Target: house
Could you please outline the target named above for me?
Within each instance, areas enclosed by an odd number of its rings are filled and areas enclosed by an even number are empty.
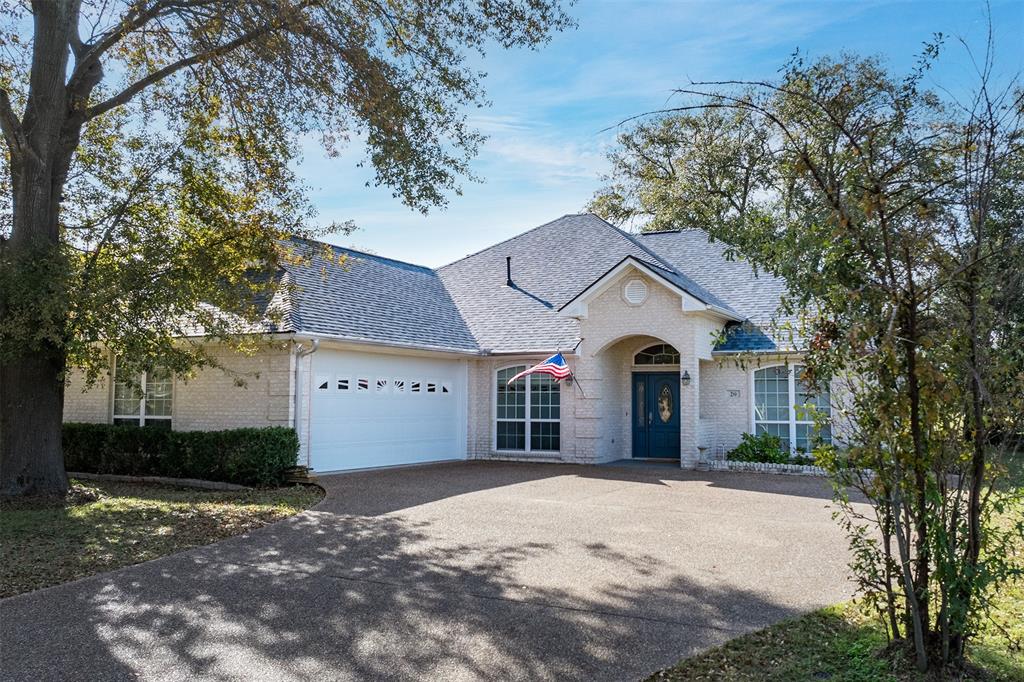
[[[268,347],[250,356],[212,348],[235,377],[213,368],[186,379],[161,373],[139,378],[148,396],[141,401],[124,380],[109,381],[83,393],[81,375],[72,374],[66,394],[65,420],[132,423],[187,430],[292,424],[300,434],[302,462],[321,472],[456,459],[513,459],[594,464],[624,458],[666,458],[690,468],[735,446],[744,432],[772,432],[792,449],[807,449],[814,438],[830,439],[829,428],[817,432],[804,403],[829,411],[829,390],[810,391],[799,378],[799,346],[773,324],[785,283],[724,254],[725,247],[697,229],[629,235],[592,214],[567,215],[436,270],[335,246],[346,258],[342,267],[330,263],[314,248],[308,262],[283,266],[294,286],[282,324],[268,336]],[[560,350],[575,373],[572,381],[557,383],[545,375],[533,375],[507,386],[508,378]]]

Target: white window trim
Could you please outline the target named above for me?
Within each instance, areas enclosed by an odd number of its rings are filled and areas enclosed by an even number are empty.
[[[490,387],[494,389],[491,413],[492,451],[506,454],[561,453],[562,434],[559,428],[559,450],[532,450],[531,445],[531,422],[560,423],[562,419],[544,419],[540,418],[530,419],[532,390],[530,390],[531,374],[524,377],[527,387],[525,404],[524,419],[504,419],[500,421],[515,422],[525,421],[525,436],[524,441],[525,449],[518,450],[508,449],[498,449],[497,444],[497,392],[498,372],[515,367],[525,369],[537,363],[533,361],[522,361],[497,367],[492,374],[492,382]],[[562,406],[560,394],[559,409],[559,415],[561,415]],[[561,385],[556,382],[561,393]]]
[[[114,365],[114,373],[111,392],[111,424],[118,420],[136,419],[140,427],[145,425],[145,420],[148,419],[153,421],[162,420],[173,422],[173,414],[176,401],[174,376],[170,373],[171,385],[171,415],[146,415],[145,407],[146,385],[148,378],[148,372],[142,371],[139,376],[139,384],[142,395],[139,400],[139,414],[116,414],[117,403],[116,394],[116,386],[118,379],[118,366],[115,358]]]
[[[789,428],[789,453],[796,453],[797,425],[816,425],[815,420],[797,419],[796,400],[796,367],[803,366],[799,363],[790,364],[786,363],[776,363],[752,368],[748,373],[748,386],[750,417],[750,433],[755,436],[757,424],[787,424]],[[755,376],[757,371],[767,370],[776,367],[786,367],[788,379],[788,404],[789,420],[757,420],[756,401]],[[829,388],[831,401],[831,386]],[[828,421],[831,425],[831,415]]]

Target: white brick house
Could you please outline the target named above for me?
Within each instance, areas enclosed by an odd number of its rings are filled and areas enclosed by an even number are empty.
[[[499,458],[590,463],[627,459],[678,459],[682,467],[695,467],[702,458],[719,458],[738,443],[744,432],[770,431],[794,449],[807,449],[815,439],[831,439],[830,431],[816,432],[803,404],[830,408],[829,391],[809,390],[799,378],[800,349],[772,332],[784,283],[724,256],[724,247],[695,230],[629,235],[590,214],[566,216],[436,270],[336,247],[346,258],[343,268],[322,263],[313,248],[311,262],[283,266],[295,287],[284,326],[267,335],[267,347],[250,356],[215,350],[231,374],[212,368],[193,377],[143,376],[146,395],[140,399],[122,380],[105,381],[85,392],[80,374],[71,373],[65,401],[65,420],[126,423],[194,430],[271,425],[295,426],[302,442],[302,461],[318,472],[453,459]],[[508,377],[556,352],[564,353],[576,380],[559,384],[540,374],[506,385]]]

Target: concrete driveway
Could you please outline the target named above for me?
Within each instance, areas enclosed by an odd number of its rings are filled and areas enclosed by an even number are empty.
[[[315,509],[269,527],[210,546],[0,602],[0,677],[6,680],[102,679],[323,680],[360,679],[637,679],[693,653],[743,633],[848,597],[845,543],[830,515],[828,486],[822,479],[649,469],[478,462],[323,477],[329,495]]]

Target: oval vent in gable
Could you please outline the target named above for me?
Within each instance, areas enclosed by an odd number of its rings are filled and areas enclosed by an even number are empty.
[[[645,282],[639,279],[632,279],[626,283],[623,289],[623,297],[630,305],[640,305],[646,300],[648,293],[648,288]]]

